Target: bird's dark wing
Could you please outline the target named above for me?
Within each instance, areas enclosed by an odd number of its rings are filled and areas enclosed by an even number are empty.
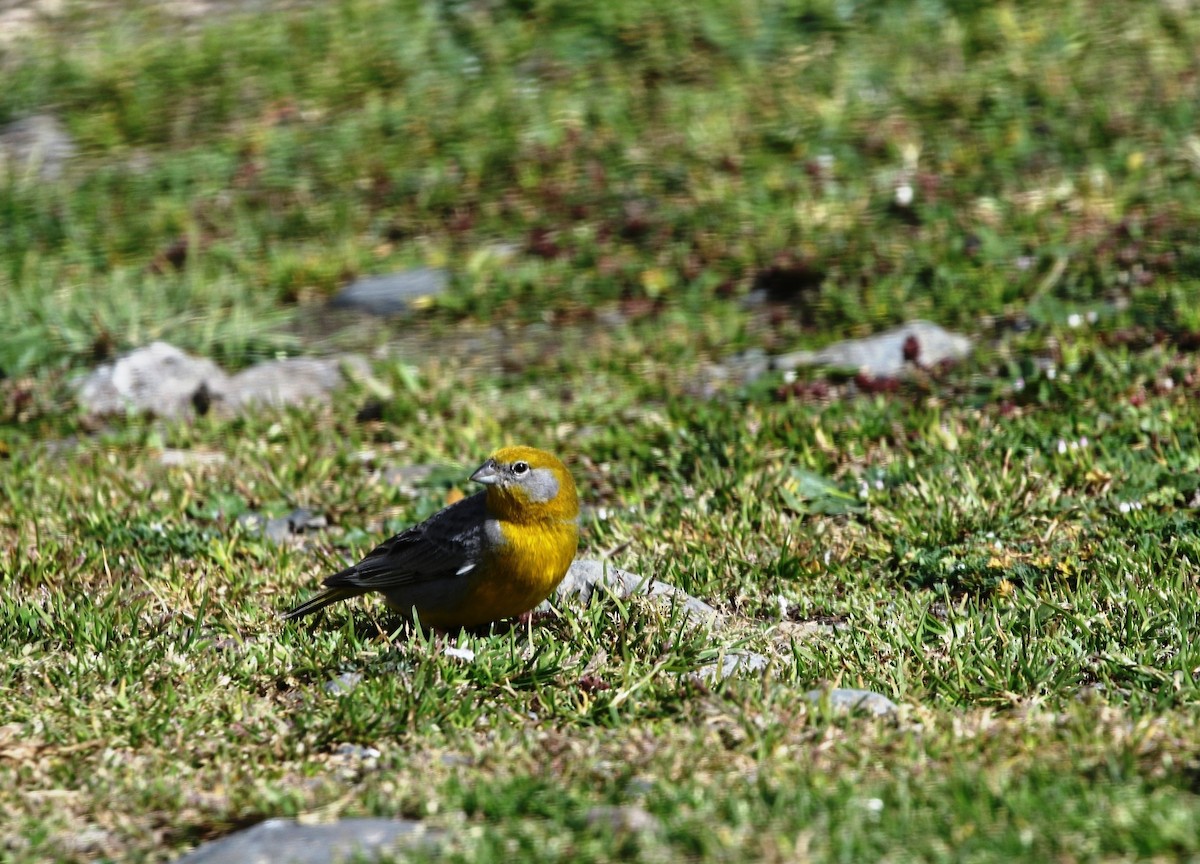
[[[484,524],[487,517],[485,504],[486,492],[481,492],[443,509],[425,521],[409,528],[379,545],[359,563],[325,579],[323,583],[327,588],[350,587],[365,590],[385,591],[390,588],[444,578],[466,572],[479,561],[484,541]]]

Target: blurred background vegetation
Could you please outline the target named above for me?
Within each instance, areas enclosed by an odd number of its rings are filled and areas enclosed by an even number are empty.
[[[238,367],[261,355],[320,349],[298,320],[353,276],[423,264],[450,267],[455,286],[418,320],[577,321],[604,304],[623,304],[630,316],[704,313],[726,319],[717,354],[752,343],[793,348],[919,316],[974,330],[996,318],[1025,318],[1049,325],[1087,309],[1153,330],[1199,330],[1197,19],[1186,2],[989,3],[780,0],[744,3],[350,2],[305,5],[78,3],[23,19],[1,58],[0,122],[48,111],[60,118],[79,152],[58,182],[16,170],[0,190],[0,313],[11,333],[0,345],[0,367],[8,374],[83,362],[161,337]],[[789,307],[761,332],[741,301],[757,287]]]

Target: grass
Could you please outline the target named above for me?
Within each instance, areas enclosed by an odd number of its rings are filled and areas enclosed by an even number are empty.
[[[815,3],[423,4],[345,0],[251,16],[221,9],[196,22],[125,3],[68,9],[0,59],[0,119],[53,109],[83,154],[58,184],[11,176],[0,187],[0,370],[0,838],[0,860],[158,860],[273,816],[401,816],[448,832],[437,860],[1173,860],[1200,857],[1200,647],[1196,334],[1199,330],[1195,18],[1164,3]],[[716,606],[731,623],[708,631],[647,600],[600,597],[528,626],[448,637],[475,655],[467,662],[363,602],[334,610],[309,629],[276,619],[338,562],[444,505],[491,448],[514,440],[544,445],[568,457],[586,501],[584,553],[672,583]],[[377,384],[343,389],[330,405],[187,423],[82,417],[70,395],[81,370],[159,337],[238,369],[266,356],[371,348]],[[816,346],[919,316],[972,333],[979,348],[968,362],[885,387],[821,371],[740,381],[732,357]],[[451,268],[452,290],[404,319],[344,329],[325,321],[323,301],[350,277],[420,264]],[[833,715],[803,697],[820,684],[873,689],[907,706],[896,720]],[[332,527],[299,545],[275,545],[237,521],[245,513],[283,514],[300,505],[326,515]],[[706,683],[690,674],[734,650],[768,655],[767,672]],[[437,464],[412,497],[381,481],[382,468]],[[627,831],[593,815],[603,806],[641,807],[655,827]],[[376,421],[353,418],[383,388],[391,394]],[[164,448],[224,457],[166,466]],[[326,687],[345,673],[362,679],[345,695]]]

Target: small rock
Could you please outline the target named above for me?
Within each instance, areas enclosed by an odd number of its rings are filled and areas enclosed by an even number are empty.
[[[339,359],[291,358],[260,363],[237,374],[230,380],[226,400],[231,408],[245,408],[257,404],[277,407],[299,403],[308,400],[325,400],[329,394],[343,383],[343,363],[348,364],[352,373],[363,374],[366,370],[366,362],[361,358],[351,356]]]
[[[328,400],[330,392],[342,384],[347,374],[355,378],[367,373],[366,361],[354,355],[331,359],[295,358],[261,363],[231,377],[210,360],[190,355],[167,343],[159,341],[134,351],[112,363],[99,366],[83,380],[77,389],[77,399],[83,411],[96,415],[144,412],[167,418],[204,414],[211,410],[223,414],[246,410],[259,405],[282,406],[310,399]]]
[[[421,822],[376,818],[360,818],[319,825],[305,825],[289,819],[269,819],[253,827],[205,844],[177,859],[175,864],[328,864],[335,862],[389,860],[400,848],[417,844],[432,845],[441,834],[425,830]]]
[[[961,360],[970,354],[972,347],[970,338],[946,330],[928,321],[916,320],[895,329],[864,338],[841,341],[815,351],[800,351],[775,357],[771,365],[778,370],[789,370],[804,366],[827,366],[858,371],[877,377],[895,377],[910,371],[915,367],[930,367],[947,360]]]
[[[767,666],[769,661],[765,655],[752,652],[726,654],[719,665],[715,663],[706,665],[689,674],[693,679],[709,683],[714,683],[739,673],[763,671]]]
[[[345,672],[340,674],[337,678],[332,679],[324,685],[325,692],[330,695],[343,695],[352,691],[363,680],[363,674],[359,672]]]
[[[595,559],[579,559],[574,562],[556,592],[559,599],[586,604],[597,589],[610,591],[620,600],[635,594],[644,594],[651,597],[663,598],[664,602],[680,604],[688,618],[697,623],[707,623],[718,626],[722,623],[722,616],[713,607],[669,584],[622,570]]]
[[[165,448],[159,456],[159,463],[168,467],[202,467],[225,464],[227,457],[221,452],[187,450],[170,448]]]
[[[899,709],[897,705],[887,697],[872,691],[847,688],[834,688],[832,689],[815,689],[807,692],[804,697],[814,704],[824,704],[827,699],[829,707],[836,712],[862,712],[878,716],[894,715]]]
[[[62,125],[54,116],[46,114],[30,115],[0,128],[0,175],[7,175],[13,178],[35,178],[40,181],[51,182],[59,179],[67,162],[76,154],[75,144]]]
[[[278,544],[289,541],[302,534],[327,528],[327,519],[322,515],[313,513],[305,508],[297,508],[285,517],[279,517],[269,520],[266,525],[265,532],[267,537]]]
[[[130,353],[110,364],[103,364],[87,376],[78,389],[77,398],[81,407],[88,413],[102,415],[141,411],[172,418],[193,412],[195,395],[202,390],[208,393],[223,393],[228,387],[228,376],[211,360],[191,356],[167,343],[158,341]]]
[[[635,805],[599,805],[588,809],[585,818],[589,827],[608,826],[614,833],[628,833],[635,834],[658,833],[662,828],[662,823],[658,818],[644,809]]]
[[[503,242],[494,242],[485,245],[473,256],[472,260],[480,260],[498,263],[506,263],[517,257],[522,252],[522,247],[519,243]]]
[[[333,307],[357,309],[378,316],[394,315],[425,305],[434,297],[444,292],[449,284],[449,274],[442,268],[418,268],[412,270],[385,275],[361,278],[342,289],[331,301]]]
[[[752,348],[742,353],[726,359],[719,367],[732,380],[740,382],[747,382],[755,380],[770,370],[772,363],[771,359],[761,348]]]
[[[72,834],[68,834],[62,839],[65,847],[85,858],[103,858],[106,850],[111,850],[119,847],[117,839],[111,832],[94,825],[89,825]]]
[[[261,513],[243,513],[237,517],[236,523],[245,530],[247,534],[255,535],[263,532],[269,519]]]
[[[377,760],[382,754],[377,748],[364,746],[350,743],[345,743],[338,746],[333,755],[337,758],[344,760]]]
[[[38,27],[37,15],[30,8],[18,7],[0,9],[0,47],[8,51],[23,44],[28,44],[34,41],[30,38],[37,33]]]
[[[629,795],[646,795],[653,791],[655,784],[653,778],[647,775],[638,775],[629,779],[625,787],[625,793]]]
[[[328,524],[326,518],[305,508],[297,508],[285,516],[269,518],[257,513],[246,513],[239,516],[237,522],[250,534],[262,534],[275,543],[281,544],[295,540],[300,535],[326,528]]]

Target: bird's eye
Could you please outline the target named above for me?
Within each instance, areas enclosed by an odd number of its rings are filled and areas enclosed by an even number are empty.
[[[514,475],[520,476],[529,471],[529,464],[523,461],[520,461],[513,463],[512,468]]]

